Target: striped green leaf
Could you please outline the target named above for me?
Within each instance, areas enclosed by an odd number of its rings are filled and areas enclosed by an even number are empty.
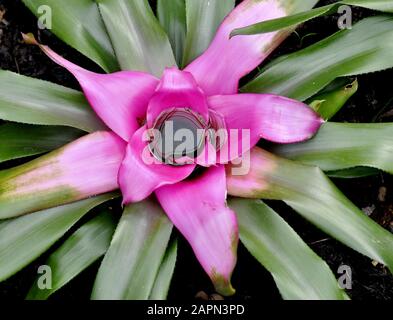
[[[241,28],[233,30],[231,36],[242,35],[251,35],[271,32],[297,25],[318,17],[330,14],[334,14],[337,13],[340,6],[347,5],[352,5],[359,6],[364,8],[371,9],[393,13],[393,4],[391,0],[349,0],[347,1],[341,1],[328,5],[281,18],[265,21]]]
[[[203,53],[209,46],[220,24],[228,13],[235,7],[235,0],[185,0],[186,5],[187,29],[187,33],[183,61],[183,66],[186,66],[190,62]]]
[[[368,167],[356,167],[352,168],[326,172],[327,175],[332,178],[349,179],[368,177],[376,175],[380,173],[380,170]]]
[[[53,126],[36,126],[14,123],[7,123],[0,126],[0,163],[6,161],[45,153],[61,147],[70,142],[82,136],[83,132],[73,128]]]
[[[177,241],[172,241],[167,249],[166,253],[162,262],[149,297],[149,300],[165,300],[167,297],[175,267],[177,256]]]
[[[112,72],[118,70],[118,64],[109,38],[96,3],[94,0],[69,0],[65,1],[53,0],[22,0],[32,13],[42,20],[41,22],[50,23],[47,27],[62,40],[97,63],[107,72]]]
[[[45,265],[50,267],[51,273],[51,289],[44,289],[39,287],[39,275],[30,290],[27,296],[27,300],[44,300],[46,299],[61,288],[88,267],[102,256],[104,255],[110,243],[115,227],[115,222],[112,213],[108,211],[100,214],[86,223],[70,236],[48,259]]]
[[[256,78],[241,89],[245,92],[273,93],[304,101],[320,91],[336,78],[343,76],[355,75],[378,71],[393,67],[393,16],[386,15],[367,18],[359,22],[350,30],[342,30],[331,36],[303,50],[279,58],[266,66]]]
[[[240,228],[240,239],[253,256],[271,273],[283,298],[289,300],[343,300],[348,298],[344,291],[340,289],[336,280],[332,272],[324,261],[313,252],[287,223],[275,212],[260,200],[236,199],[230,199],[229,203],[230,207],[234,209],[237,214]]]
[[[393,174],[393,123],[387,123],[373,124],[327,123],[322,126],[320,130],[314,138],[306,142],[297,144],[277,146],[273,148],[273,152],[278,155],[307,164],[317,166],[325,171],[333,171],[352,168],[361,166],[375,168]]]
[[[118,60],[122,70],[145,71],[160,77],[164,68],[176,65],[175,60],[170,43],[167,36],[155,16],[147,0],[97,0],[102,15],[107,28]]]
[[[58,240],[82,217],[93,208],[115,197],[113,193],[104,195],[77,202],[71,204],[33,213],[20,217],[0,222],[0,281],[3,281],[17,272],[37,258],[54,244]]]
[[[126,207],[122,217],[116,230],[109,248],[100,267],[94,286],[92,294],[92,299],[99,300],[145,300],[149,298],[167,249],[172,229],[172,225],[158,204],[150,200],[145,201],[135,204]]]
[[[180,66],[182,62],[183,56],[185,39],[186,35],[186,15],[185,0],[157,0],[157,15],[160,22],[162,26],[166,32],[168,36],[174,52],[176,59],[178,65]]]
[[[98,119],[82,93],[65,87],[48,82],[23,76],[7,71],[0,70],[0,119],[5,120],[30,124],[45,125],[53,125],[68,126],[91,132],[105,128],[104,124]]]

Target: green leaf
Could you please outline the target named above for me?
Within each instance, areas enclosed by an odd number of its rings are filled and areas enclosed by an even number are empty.
[[[22,0],[25,4],[36,16],[45,18],[50,13],[49,19],[44,19],[46,22],[51,21],[51,26],[50,30],[62,40],[97,63],[107,72],[112,72],[119,69],[117,61],[109,38],[96,3],[92,0],[69,0],[65,1],[53,0]]]
[[[107,28],[115,50],[117,58],[123,70],[145,71],[160,77],[165,67],[177,65],[167,35],[157,20],[147,0],[97,0],[102,15]]]
[[[305,165],[289,160],[277,157],[259,148],[254,148],[251,159],[251,170],[248,176],[230,176],[228,170],[228,191],[230,195],[248,198],[282,200],[313,224],[329,235],[353,249],[385,265],[393,272],[393,234],[383,228],[367,216],[345,197],[324,174],[319,168]]]
[[[76,129],[66,127],[50,126],[36,126],[14,123],[7,123],[0,126],[0,163],[6,161],[45,153],[58,148],[82,136],[82,132]]]
[[[393,4],[391,0],[347,0],[342,2],[352,5],[360,6],[362,7],[380,11],[391,13],[393,13]]]
[[[360,178],[372,176],[376,175],[380,173],[380,170],[372,168],[366,167],[356,167],[354,168],[346,169],[334,171],[330,171],[326,172],[327,175],[332,178],[349,179]]]
[[[324,15],[335,14],[341,5],[353,5],[371,9],[393,13],[393,4],[391,0],[350,0],[346,1],[341,1],[328,5],[285,17],[261,22],[245,27],[233,30],[230,36],[245,35],[252,35],[271,32],[294,26]]]
[[[311,98],[309,102],[310,106],[326,120],[331,119],[346,103],[358,90],[358,82],[356,79],[349,84],[347,79],[339,78],[334,81],[321,92],[312,98]]]
[[[289,0],[275,0],[280,3],[287,13],[293,13],[293,14],[309,10],[317,4],[320,0],[293,0],[287,1]]]
[[[150,200],[146,200],[142,202],[127,206],[116,230],[109,248],[100,267],[94,286],[91,299],[100,300],[145,300],[149,298],[152,289],[167,249],[172,229],[172,225],[158,204]]]
[[[70,204],[34,213],[17,218],[4,221],[0,223],[0,281],[3,281],[17,272],[37,258],[54,244],[58,240],[82,217],[89,211],[95,207],[105,202],[114,198],[114,194],[107,194]]]
[[[186,15],[185,0],[157,0],[157,12],[158,18],[161,24],[166,32],[168,36],[174,52],[176,59],[178,65],[181,65],[183,56],[185,39],[186,35]]]
[[[237,214],[240,228],[240,239],[253,256],[271,273],[283,298],[287,300],[299,299],[304,300],[343,300],[348,298],[344,291],[340,289],[336,280],[332,272],[324,261],[313,252],[287,223],[275,212],[260,200],[234,199],[230,199],[229,206],[234,209]]]
[[[393,123],[370,124],[330,123],[325,123],[314,138],[306,142],[297,144],[277,146],[273,148],[273,153],[281,156],[307,164],[317,166],[325,171],[332,171],[352,168],[360,166],[376,168],[392,174],[393,170]]]
[[[148,300],[166,300],[167,296],[174,271],[177,257],[177,241],[172,241],[169,246],[160,267],[160,269],[156,278],[152,289]]]
[[[31,300],[44,300],[57,291],[97,260],[104,254],[109,246],[115,227],[115,222],[113,218],[113,213],[108,211],[100,214],[86,223],[68,238],[61,247],[54,252],[48,259],[45,264],[51,268],[52,281],[50,289],[40,289],[38,285],[39,275],[36,279],[28,294],[26,299]]]
[[[361,74],[378,71],[393,67],[393,16],[375,16],[363,20],[356,24],[352,30],[343,30],[305,49],[280,58],[268,65],[259,76],[241,89],[245,92],[273,93],[304,101],[321,90],[338,77]]]
[[[77,91],[44,81],[31,78],[20,75],[7,71],[0,70],[0,119],[30,124],[47,125],[57,125],[68,126],[91,132],[104,129],[105,127],[95,114],[82,93]]]
[[[207,49],[215,35],[220,24],[228,13],[235,7],[235,0],[186,0],[187,31],[183,62],[183,66],[185,66],[200,55]]]
[[[276,31],[297,25],[305,22],[312,19],[323,15],[330,14],[336,12],[337,8],[335,4],[333,4],[310,10],[293,15],[286,16],[282,18],[279,18],[260,22],[246,27],[235,29],[231,32],[231,37],[242,35],[252,35],[271,32]]]

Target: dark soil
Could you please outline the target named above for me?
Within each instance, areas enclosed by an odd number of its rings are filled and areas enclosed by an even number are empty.
[[[53,63],[35,47],[24,45],[21,40],[20,32],[33,32],[41,37],[42,41],[73,61],[91,70],[98,70],[95,65],[46,31],[39,31],[34,17],[19,0],[0,0],[0,68],[20,73],[31,77],[43,79],[74,88],[78,88],[76,81],[63,69]],[[381,300],[393,300],[393,276],[382,266],[373,264],[371,260],[345,247],[321,232],[300,217],[289,208],[281,203],[269,203],[288,221],[317,254],[323,258],[335,273],[341,264],[349,265],[353,271],[353,289],[349,291],[349,295],[356,300],[376,299]],[[392,121],[393,106],[391,86],[393,75],[393,70],[359,76],[360,91],[336,117],[335,121],[359,122]],[[360,208],[366,208],[373,219],[393,233],[393,180],[391,176],[382,173],[374,177],[350,180],[334,180],[340,189]],[[239,262],[236,268],[233,281],[238,293],[231,300],[254,301],[281,299],[270,274],[240,245],[239,254]],[[212,294],[213,290],[209,280],[200,267],[187,243],[180,237],[178,262],[169,296],[170,300],[191,300],[201,291]],[[331,16],[313,21],[304,25],[277,50],[273,57],[300,49],[313,43],[337,31],[337,17]],[[38,266],[44,262],[50,251],[12,278],[0,284],[0,299],[23,299],[32,283]],[[88,299],[99,263],[96,263],[57,293],[51,299],[75,300]],[[354,9],[355,20],[371,15],[371,11]],[[386,192],[386,197],[381,197],[382,192]],[[325,4],[333,1],[321,1]]]

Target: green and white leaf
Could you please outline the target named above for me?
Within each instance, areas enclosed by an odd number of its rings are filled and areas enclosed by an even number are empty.
[[[37,126],[15,123],[7,123],[0,126],[0,163],[6,161],[45,153],[61,147],[70,142],[82,136],[84,133],[79,130],[67,127],[49,126]]]
[[[276,146],[271,150],[277,155],[311,165],[315,165],[325,171],[334,171],[362,166],[374,168],[393,174],[393,123],[370,124],[346,123],[332,123],[328,122],[323,125],[320,130],[314,138],[306,142],[297,144]]]
[[[175,240],[170,243],[167,249],[166,253],[162,262],[149,297],[149,300],[165,300],[167,297],[175,267],[177,256],[177,241]]]
[[[37,277],[27,296],[27,300],[44,300],[57,291],[83,271],[102,256],[104,255],[110,243],[116,225],[113,217],[113,213],[107,211],[100,214],[86,223],[68,238],[61,247],[56,250],[48,259],[44,265],[50,267],[51,273],[51,288],[47,289],[39,288],[39,282],[40,276]]]
[[[368,167],[356,167],[352,168],[326,172],[327,175],[332,178],[349,179],[360,178],[372,176],[379,174],[381,171],[377,169]]]
[[[0,119],[5,120],[30,124],[45,125],[53,125],[68,126],[91,132],[104,129],[106,127],[97,117],[82,93],[68,88],[45,81],[31,78],[7,71],[0,70]]]
[[[359,6],[364,8],[371,9],[393,13],[393,4],[391,0],[349,0],[345,1],[339,1],[335,3],[321,7],[280,18],[261,22],[245,27],[233,30],[230,36],[245,35],[251,35],[271,32],[291,27],[321,16],[337,13],[339,8],[344,5],[350,5]]]
[[[169,241],[172,230],[172,225],[161,208],[156,202],[150,200],[146,200],[142,202],[127,206],[117,227],[111,243],[102,263],[97,275],[92,294],[92,299],[97,300],[145,300],[149,298],[153,288],[168,246]]]
[[[342,30],[331,36],[303,50],[279,58],[266,66],[257,77],[240,90],[244,92],[267,93],[273,93],[304,101],[320,91],[336,78],[343,76],[348,76],[368,73],[382,70],[393,67],[393,16],[385,15],[367,18],[359,22],[350,30]]]
[[[156,18],[147,0],[97,0],[102,15],[107,28],[118,60],[122,70],[145,71],[160,77],[165,67],[175,66],[176,63],[170,43],[166,34]]]
[[[185,66],[200,55],[207,49],[214,37],[219,26],[225,17],[235,6],[235,0],[185,0],[186,7],[187,33],[183,61],[183,66]]]
[[[105,202],[114,198],[115,194],[104,195],[77,202],[71,204],[33,213],[20,217],[8,220],[4,220],[0,222],[0,281],[5,280],[26,266],[37,258],[54,244],[58,240],[80,219],[88,212],[95,207]]]
[[[336,280],[332,272],[326,263],[311,250],[288,224],[275,212],[260,200],[238,199],[229,199],[229,206],[234,209],[238,217],[240,232],[240,238],[242,242],[250,252],[272,275],[283,298],[289,300],[344,300],[348,298],[344,290],[340,289]]]
[[[41,22],[45,22],[47,27],[62,40],[95,62],[107,72],[112,72],[118,70],[119,68],[111,43],[97,6],[94,0],[69,0],[65,1],[53,0],[22,0],[32,13],[38,17]]]
[[[186,24],[186,15],[185,0],[157,0],[157,15],[160,22],[162,26],[166,32],[169,38],[178,66],[181,66],[183,57],[184,47],[187,29]]]

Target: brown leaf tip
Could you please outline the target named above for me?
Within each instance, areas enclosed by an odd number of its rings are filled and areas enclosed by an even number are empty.
[[[25,34],[26,33],[21,33],[24,43],[30,45],[38,45],[38,43],[33,33],[29,33]]]

